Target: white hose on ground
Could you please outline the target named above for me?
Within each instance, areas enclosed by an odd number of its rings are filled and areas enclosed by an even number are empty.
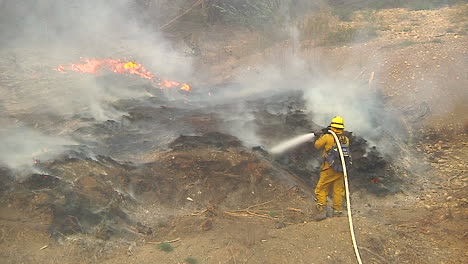
[[[340,154],[340,157],[343,169],[344,178],[346,194],[347,209],[350,231],[353,245],[355,254],[359,264],[362,264],[362,262],[358,248],[355,236],[352,218],[351,212],[351,208],[349,192],[349,188],[347,176],[347,170],[340,142],[336,134],[331,130],[328,131],[333,135]]]

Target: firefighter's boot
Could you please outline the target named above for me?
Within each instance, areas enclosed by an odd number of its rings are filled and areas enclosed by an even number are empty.
[[[333,217],[345,217],[346,215],[347,214],[343,211],[339,210],[333,210]]]
[[[315,221],[321,221],[325,219],[326,219],[326,210],[325,205],[317,204],[317,205],[313,207],[313,214],[312,219]]]

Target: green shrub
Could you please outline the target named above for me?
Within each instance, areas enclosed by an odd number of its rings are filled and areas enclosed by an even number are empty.
[[[161,243],[158,245],[159,249],[166,252],[170,252],[174,250],[173,246],[169,243],[168,242],[165,242]]]
[[[444,43],[444,41],[440,39],[434,39],[429,42],[440,44]]]
[[[415,42],[410,40],[406,40],[398,44],[398,46],[405,47],[413,45],[417,43],[418,42]]]
[[[192,257],[189,257],[184,260],[184,261],[188,263],[189,264],[197,264],[198,262],[198,260],[197,259]]]
[[[268,213],[267,214],[271,217],[275,217],[279,215],[280,214],[276,211],[268,211]]]
[[[333,14],[337,16],[341,21],[352,21],[352,20],[354,13],[356,10],[352,8],[346,7],[341,8],[337,7],[332,9]]]
[[[358,29],[354,27],[342,25],[343,26],[339,26],[337,30],[328,33],[323,42],[323,45],[336,45],[348,43],[354,41],[358,35]]]

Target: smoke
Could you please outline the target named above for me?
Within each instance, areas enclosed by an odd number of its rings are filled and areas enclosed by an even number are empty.
[[[160,78],[185,82],[192,73],[192,60],[179,50],[184,48],[183,44],[174,45],[164,37],[155,24],[144,21],[140,1],[124,0],[84,1],[26,0],[22,1],[5,0],[0,2],[0,99],[2,110],[2,116],[9,116],[27,124],[14,127],[9,126],[10,121],[0,120],[2,130],[0,160],[3,164],[12,168],[28,167],[34,159],[49,158],[64,150],[62,146],[74,143],[63,137],[51,136],[37,128],[33,128],[35,121],[27,116],[32,114],[53,117],[57,120],[66,120],[73,116],[92,118],[98,123],[108,120],[118,120],[127,113],[115,106],[118,100],[135,98],[152,95],[150,88],[160,90],[148,81],[135,76],[119,75],[109,72],[102,72],[97,75],[73,72],[62,73],[54,70],[60,64],[80,63],[81,58],[105,59],[109,58],[136,61]]]
[[[259,136],[257,134],[257,130],[258,128],[255,119],[254,111],[248,111],[249,107],[247,102],[240,101],[228,107],[227,111],[219,111],[217,115],[223,122],[223,127],[226,132],[230,134],[235,135],[247,146],[254,146],[259,144],[260,140]]]
[[[113,77],[121,82],[108,85],[95,81],[95,77],[73,72],[64,74],[52,70],[60,64],[80,63],[80,57],[102,59],[111,58],[132,60],[141,64],[159,77],[166,79],[187,79],[191,74],[191,59],[176,49],[152,24],[143,22],[136,1],[127,0],[105,1],[55,1],[51,0],[41,1],[19,1],[7,0],[1,2],[2,6],[0,13],[1,29],[0,47],[3,60],[1,68],[9,82],[4,86],[0,86],[1,91],[12,94],[16,102],[27,108],[62,115],[66,113],[71,115],[75,114],[88,115],[99,121],[115,119],[124,114],[116,110],[111,104],[117,100],[139,97],[149,95],[142,91],[136,91],[129,87],[136,81],[136,77]],[[103,73],[109,75],[112,80],[112,73]]]
[[[292,27],[289,45],[272,47],[269,52],[274,55],[264,54],[263,62],[255,66],[253,71],[250,67],[236,76],[235,80],[237,84],[236,89],[228,89],[213,97],[213,101],[222,102],[253,100],[270,97],[275,99],[274,95],[291,91],[302,91],[306,103],[304,109],[298,109],[307,112],[311,122],[324,127],[328,126],[332,118],[338,115],[344,117],[346,130],[352,131],[368,140],[370,144],[378,146],[381,152],[387,155],[394,155],[398,150],[394,140],[406,140],[407,132],[401,121],[400,113],[386,102],[380,91],[379,84],[365,76],[358,78],[359,72],[369,69],[374,69],[373,65],[378,64],[381,57],[376,50],[373,55],[365,58],[352,48],[348,48],[346,56],[340,57],[330,57],[330,50],[318,47],[303,51],[301,49],[299,31]],[[256,131],[249,131],[238,125],[238,129],[232,129],[237,137],[242,138],[256,133]],[[237,118],[242,119],[242,114],[256,111],[246,106]],[[361,34],[356,34],[356,38],[352,43],[362,43]],[[387,74],[376,70],[372,75],[378,76]],[[258,135],[256,144],[262,144],[262,137]],[[359,61],[360,65],[355,65],[352,61]],[[312,57],[307,54],[313,53]],[[366,71],[366,75],[370,72]]]
[[[11,120],[0,120],[3,126],[0,130],[0,144],[2,147],[0,151],[0,165],[22,172],[29,172],[34,171],[33,166],[35,162],[43,162],[53,158],[65,150],[65,145],[73,145],[77,144],[73,140],[60,137],[52,136],[41,133],[36,130],[18,123],[11,122]]]
[[[192,60],[182,52],[183,44],[168,41],[153,23],[148,23],[135,1],[128,0],[80,1],[36,1],[30,0],[20,1],[6,0],[1,2],[0,15],[0,51],[2,79],[0,83],[0,102],[7,113],[44,113],[52,116],[65,117],[76,115],[94,118],[98,123],[110,119],[116,120],[126,113],[114,106],[117,100],[146,96],[148,91],[134,89],[135,84],[148,82],[137,77],[108,75],[96,76],[72,72],[62,73],[52,70],[60,64],[78,63],[81,58],[118,58],[136,61],[158,76],[184,82],[193,75]],[[237,108],[230,112],[221,112],[220,117],[225,120],[226,129],[251,145],[261,144],[262,139],[257,133],[258,128],[255,123],[255,109],[250,108],[246,100],[262,98],[289,91],[302,91],[307,104],[303,110],[309,112],[311,121],[326,127],[334,115],[344,116],[347,128],[375,141],[378,145],[382,133],[387,133],[387,129],[395,127],[394,117],[373,87],[352,80],[348,77],[354,68],[329,71],[323,64],[326,56],[320,50],[314,51],[316,59],[312,61],[301,53],[301,31],[293,24],[283,26],[290,31],[290,45],[273,46],[268,59],[254,67],[247,67],[234,78],[235,88],[215,92],[209,99],[211,104],[237,104]],[[283,21],[296,21],[292,16]],[[280,12],[283,16],[289,12]]]
[[[346,129],[370,137],[378,137],[382,129],[390,125],[395,121],[391,119],[391,110],[387,109],[382,99],[374,89],[347,79],[338,77],[334,79],[330,78],[324,78],[316,81],[309,85],[305,91],[305,97],[307,101],[308,110],[312,113],[314,122],[324,126],[328,125],[332,117],[338,115],[344,118]]]

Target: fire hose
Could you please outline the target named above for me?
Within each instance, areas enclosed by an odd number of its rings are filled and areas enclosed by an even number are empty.
[[[339,151],[341,161],[343,169],[344,178],[346,194],[347,211],[348,215],[348,219],[350,230],[353,246],[356,257],[359,264],[362,264],[362,262],[357,244],[355,236],[352,218],[349,191],[349,186],[347,176],[347,170],[344,157],[341,146],[341,144],[337,136],[332,130],[328,130],[333,136]]]

